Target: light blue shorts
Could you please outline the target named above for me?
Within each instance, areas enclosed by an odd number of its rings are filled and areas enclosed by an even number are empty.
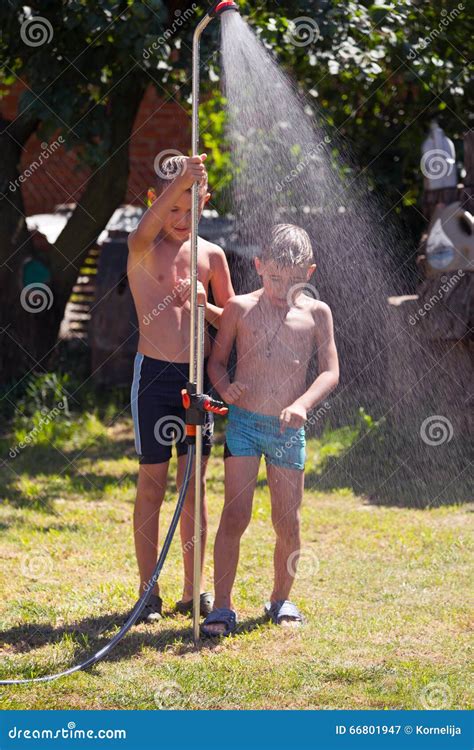
[[[279,417],[266,415],[250,411],[234,405],[229,405],[229,417],[227,426],[224,458],[235,456],[255,456],[260,458],[263,453],[268,464],[290,469],[304,470],[305,458],[305,432],[304,427],[298,428],[287,427],[284,432],[280,434],[280,422]]]

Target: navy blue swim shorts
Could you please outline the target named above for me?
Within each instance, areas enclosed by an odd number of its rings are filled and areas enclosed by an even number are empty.
[[[131,391],[131,405],[135,434],[135,447],[141,464],[155,464],[169,461],[172,453],[172,446],[176,445],[177,456],[186,454],[188,446],[185,439],[185,410],[182,404],[181,389],[185,388],[189,377],[189,363],[176,363],[159,360],[138,353],[135,358],[133,381]],[[206,421],[203,427],[203,455],[210,455],[214,423],[212,413],[206,413]],[[206,374],[204,380],[204,392],[209,393],[211,386]]]

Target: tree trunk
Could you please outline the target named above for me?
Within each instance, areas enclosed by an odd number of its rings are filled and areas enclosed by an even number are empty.
[[[32,241],[26,225],[22,193],[17,181],[22,148],[32,133],[37,129],[39,121],[29,119],[25,113],[12,122],[1,119],[0,124],[0,298],[0,377],[2,382],[8,383],[20,362],[25,363],[28,358],[30,340],[29,331],[32,315],[28,316],[20,303],[20,296],[22,288],[22,274],[24,261],[32,252]]]
[[[147,84],[142,78],[129,74],[112,92],[109,100],[111,131],[108,154],[104,163],[93,172],[79,201],[67,224],[48,253],[47,261],[51,278],[36,289],[23,290],[23,264],[32,251],[26,228],[20,189],[15,192],[13,201],[8,192],[8,184],[18,176],[19,146],[14,151],[14,142],[7,135],[4,142],[0,141],[3,165],[2,193],[7,194],[0,203],[0,290],[0,380],[5,383],[15,380],[32,370],[45,371],[50,354],[55,347],[64,311],[84,259],[116,208],[122,203],[126,194],[129,171],[129,143],[135,118]]]

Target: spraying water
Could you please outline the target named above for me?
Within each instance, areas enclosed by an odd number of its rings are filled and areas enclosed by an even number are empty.
[[[387,304],[388,296],[403,290],[403,267],[395,266],[403,240],[394,225],[387,226],[383,210],[369,190],[363,174],[348,177],[349,155],[337,136],[321,127],[324,112],[316,118],[308,104],[240,15],[228,12],[222,20],[223,85],[228,107],[228,136],[235,172],[232,187],[232,199],[239,239],[241,274],[235,285],[238,292],[248,291],[258,284],[252,269],[252,258],[267,241],[272,224],[284,221],[302,226],[311,236],[317,270],[305,293],[328,302],[333,313],[342,374],[341,383],[333,399],[331,417],[337,423],[347,423],[350,412],[362,405],[370,415],[383,416],[391,426],[378,449],[386,452],[387,461],[377,464],[375,458],[366,466],[372,481],[368,483],[372,491],[388,483],[390,500],[426,504],[430,492],[445,501],[457,497],[452,478],[464,473],[466,466],[462,440],[445,447],[450,457],[433,452],[433,445],[419,437],[426,415],[443,415],[447,384],[439,377],[442,368],[421,353],[422,344]],[[345,467],[356,484],[361,452],[366,454],[371,443],[363,438],[346,459]],[[404,396],[394,402],[387,379],[389,368]],[[411,385],[426,380],[421,402],[419,389]],[[429,480],[438,477],[438,484],[428,490]],[[393,361],[398,363],[394,377]]]

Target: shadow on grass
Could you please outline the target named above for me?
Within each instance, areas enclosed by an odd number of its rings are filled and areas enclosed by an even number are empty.
[[[27,508],[51,514],[55,513],[53,504],[56,497],[68,493],[87,494],[91,502],[106,491],[110,494],[114,485],[118,487],[125,482],[136,488],[138,476],[138,460],[131,440],[105,441],[102,437],[97,443],[84,450],[56,450],[51,445],[31,445],[15,459],[7,459],[0,484],[0,494],[4,503],[19,508]],[[124,458],[132,458],[135,462],[136,469],[119,477],[113,473],[97,474],[89,470],[85,471],[76,465],[76,459],[85,460],[118,460]],[[26,492],[17,485],[20,480],[25,479],[34,482],[36,476],[51,476],[53,481],[43,489]],[[167,480],[167,495],[173,497],[177,494],[175,472],[170,471]]]
[[[59,671],[64,671],[89,658],[95,653],[106,646],[113,636],[112,629],[121,627],[129,616],[128,612],[85,618],[75,625],[55,628],[47,624],[31,623],[14,627],[0,633],[0,647],[8,646],[9,655],[29,654],[47,645],[59,644],[65,639],[74,639],[76,650],[74,657],[68,666],[64,665]],[[222,643],[222,638],[211,639],[206,637],[196,646],[193,641],[193,633],[190,619],[181,627],[164,627],[165,621],[161,622],[159,626],[143,625],[134,626],[105,658],[108,662],[118,662],[132,658],[145,647],[163,652],[174,644],[177,656],[197,650],[211,650]],[[236,636],[248,634],[262,626],[266,621],[265,615],[257,618],[250,618],[238,625]],[[22,669],[20,664],[17,677],[21,678]],[[26,668],[31,675],[31,661]],[[94,670],[95,664],[88,671]],[[51,674],[50,669],[44,673]]]
[[[68,493],[84,495],[92,502],[102,499],[102,495],[106,492],[110,495],[114,486],[118,488],[126,480],[135,486],[138,474],[127,474],[118,478],[113,474],[97,475],[90,473],[76,473],[73,468],[67,474],[64,481],[67,482],[67,487],[53,483],[43,489],[39,488],[33,493],[27,493],[18,488],[13,481],[4,483],[2,488],[3,502],[13,507],[41,511],[46,514],[57,515],[54,505],[55,498],[64,496],[65,488]],[[172,482],[168,490],[172,492]]]
[[[35,532],[39,534],[48,534],[52,531],[61,532],[77,532],[81,530],[81,526],[76,523],[53,522],[51,523],[46,523],[42,525],[35,524]],[[13,527],[18,528],[26,523],[24,519],[18,516],[8,521],[2,521],[0,524],[0,531],[7,530]]]
[[[425,509],[472,502],[473,496],[472,489],[469,485],[469,469],[468,446],[462,436],[431,442],[422,439],[419,429],[401,430],[389,422],[367,429],[364,425],[353,433],[350,442],[339,439],[340,431],[329,432],[320,442],[313,466],[306,465],[305,485],[306,489],[324,492],[349,488],[357,495],[365,497],[370,504]]]
[[[0,633],[0,646],[7,646],[10,654],[27,654],[45,646],[59,644],[65,639],[69,642],[73,638],[76,649],[76,653],[68,668],[87,659],[100,649],[106,646],[115,634],[113,631],[122,626],[130,613],[128,612],[85,618],[74,625],[56,627],[42,623],[30,623],[13,627]],[[107,657],[108,661],[118,661],[132,657],[144,647],[148,647],[161,651],[184,638],[192,642],[192,629],[190,625],[180,628],[165,628],[162,623],[158,626],[139,625],[133,627]]]
[[[249,618],[238,625],[237,631],[237,635],[246,634],[258,629],[264,624],[268,623],[267,617],[264,615],[260,615],[259,617]]]
[[[55,474],[59,473],[78,459],[117,460],[125,457],[136,458],[132,441],[128,439],[110,440],[99,438],[85,448],[79,448],[67,450],[53,444],[39,444],[27,446],[18,456],[13,459],[7,455],[2,456],[6,463],[11,462],[12,469],[19,474],[22,469],[31,473]]]
[[[110,492],[114,485],[118,487],[125,481],[132,485],[136,485],[138,473],[138,459],[136,463],[136,470],[119,476],[110,473],[104,474],[96,474],[89,470],[84,471],[77,465],[76,460],[116,460],[126,457],[136,458],[133,447],[130,440],[106,441],[100,440],[99,443],[84,450],[55,450],[52,446],[38,445],[30,446],[15,459],[7,459],[4,465],[0,490],[3,502],[17,508],[26,508],[54,514],[54,501],[57,496],[63,496],[65,492],[69,493],[86,494],[93,500],[105,491]],[[45,487],[29,488],[26,492],[19,483],[24,480],[34,483],[38,476],[52,477]],[[174,478],[170,475],[167,490],[172,493],[175,491]]]
[[[21,492],[15,487],[10,484],[6,483],[0,488],[3,496],[2,501],[4,505],[8,505],[15,508],[26,508],[30,510],[40,511],[48,515],[58,515],[53,504],[53,497],[45,496],[39,494],[32,497]]]
[[[368,461],[358,463],[353,455],[352,460],[345,456],[338,461],[329,460],[323,470],[315,470],[305,473],[305,489],[322,492],[335,491],[348,488],[355,494],[366,498],[367,502],[375,506],[401,507],[424,510],[445,506],[470,503],[473,499],[472,486],[469,482],[468,464],[460,465],[455,462],[450,465],[433,468],[428,463],[422,472],[418,464],[414,471],[408,461],[394,461],[389,456],[383,464],[379,460],[367,465]],[[367,469],[364,473],[364,462]]]

